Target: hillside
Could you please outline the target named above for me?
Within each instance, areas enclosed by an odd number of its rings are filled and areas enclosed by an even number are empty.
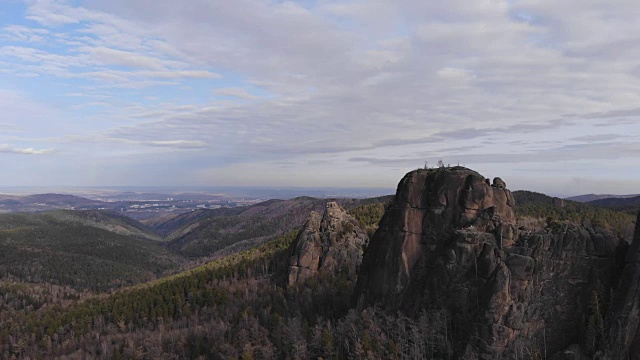
[[[0,277],[32,282],[44,282],[61,285],[68,285],[77,289],[87,289],[102,291],[150,280],[169,271],[178,269],[183,260],[155,242],[159,238],[134,221],[116,214],[96,211],[81,212],[65,211],[31,214],[0,214]]]
[[[157,224],[154,228],[165,233],[172,231],[166,238],[169,247],[181,254],[191,257],[207,256],[234,244],[235,251],[248,248],[296,228],[302,225],[311,211],[322,212],[328,200],[308,197],[299,197],[288,200],[271,200],[251,206],[239,208],[198,211],[177,216],[162,224]],[[388,201],[389,197],[381,197],[369,199],[337,199],[333,200],[346,209],[352,209],[356,207],[368,204]]]
[[[607,199],[612,198],[621,199],[640,196],[639,194],[627,195],[602,194],[587,194],[583,195],[579,195],[566,198],[568,200],[579,202],[590,202],[603,199]]]
[[[76,223],[103,229],[109,231],[119,234],[147,240],[160,241],[161,237],[151,228],[131,218],[115,212],[102,210],[86,210],[80,211],[61,210],[49,212],[46,214],[59,221]]]
[[[615,210],[620,211],[624,211],[633,214],[640,210],[640,195],[637,196],[620,198],[606,198],[590,201],[589,204],[595,206],[604,207]]]
[[[50,194],[38,194],[25,196],[19,199],[21,202],[26,204],[31,203],[40,203],[49,205],[66,206],[64,205],[73,206],[85,206],[101,204],[101,201],[93,200],[88,199],[72,195],[58,194],[48,193]]]
[[[287,358],[296,359],[319,358],[362,358],[363,352],[369,352],[379,358],[397,358],[405,354],[416,358],[418,349],[411,350],[402,346],[403,339],[410,335],[421,336],[442,331],[443,327],[435,324],[434,313],[412,319],[400,314],[383,315],[374,309],[361,315],[341,308],[350,301],[341,293],[339,284],[330,287],[311,282],[300,287],[284,288],[276,284],[274,276],[287,270],[288,247],[297,235],[293,231],[253,249],[213,261],[196,269],[146,284],[128,288],[106,297],[88,298],[81,301],[50,307],[41,307],[25,288],[17,289],[15,284],[4,289],[10,299],[21,297],[26,303],[35,302],[37,306],[19,307],[0,319],[0,345],[1,357],[40,357],[44,355],[58,357],[116,359],[145,358],[177,358],[248,359]],[[426,347],[431,351],[441,344],[438,340]],[[24,336],[31,333],[44,334],[40,339]],[[22,336],[22,343],[12,341],[13,336]],[[435,325],[429,331],[421,327],[420,322],[427,326]]]
[[[584,300],[590,287],[589,276],[606,275],[618,268],[612,265],[617,256],[616,237],[603,226],[615,227],[615,218],[626,214],[528,192],[515,192],[515,202],[506,188],[486,185],[484,179],[469,170],[453,168],[463,174],[454,188],[438,180],[425,191],[440,193],[437,186],[443,186],[447,195],[438,199],[454,199],[440,214],[430,211],[428,216],[410,216],[414,209],[423,209],[423,205],[404,206],[397,201],[421,201],[434,198],[408,188],[421,181],[404,181],[391,205],[389,197],[361,201],[342,200],[355,220],[377,240],[377,247],[390,245],[389,251],[367,260],[368,276],[384,273],[386,267],[401,267],[409,258],[419,262],[411,276],[432,276],[438,279],[425,292],[408,290],[401,296],[391,295],[388,306],[412,306],[432,301],[437,306],[402,313],[381,306],[353,308],[353,277],[349,271],[322,271],[325,261],[318,261],[318,271],[308,278],[284,285],[291,276],[292,255],[298,267],[309,257],[301,255],[315,248],[304,245],[322,238],[322,252],[332,262],[345,254],[329,250],[345,236],[362,236],[362,231],[329,219],[316,230],[309,208],[336,211],[338,204],[327,207],[325,199],[299,198],[288,201],[271,201],[242,209],[238,214],[206,211],[196,211],[171,224],[184,240],[186,251],[205,250],[220,245],[215,240],[229,241],[236,252],[225,257],[221,251],[215,259],[194,269],[99,296],[77,292],[68,287],[0,281],[0,358],[33,358],[52,357],[117,359],[132,358],[327,358],[427,358],[456,359],[467,346],[459,346],[472,336],[472,330],[491,323],[472,319],[499,311],[505,332],[496,335],[518,355],[531,348],[530,358],[544,358],[537,344],[541,333],[555,334],[547,339],[550,351],[564,348],[567,340],[591,343],[584,348],[591,354],[605,343],[592,331],[602,312],[592,312],[599,300]],[[419,250],[422,243],[391,245],[405,237],[413,242],[413,233],[401,229],[431,231],[428,240],[441,242],[433,248],[434,261],[421,262],[410,252]],[[311,219],[301,231],[290,231],[242,251],[238,244],[255,244],[262,226],[271,232],[297,222],[299,216]],[[54,217],[14,217],[6,220],[7,227],[42,228],[61,221]],[[397,287],[374,281],[367,297],[379,291],[397,291],[412,282],[395,274],[385,279],[399,281]],[[468,174],[478,177],[471,183],[484,191],[469,190],[471,194],[488,194],[480,198],[466,197],[465,203],[455,200]],[[530,229],[517,230],[515,225],[535,219],[544,228],[533,235]],[[608,276],[592,288],[608,294]],[[443,292],[414,303],[410,299],[428,292]],[[495,245],[497,227],[501,227],[501,247]],[[457,234],[450,239],[438,226]],[[528,294],[522,281],[537,290]],[[510,335],[522,338],[509,344]],[[459,312],[459,307],[469,305],[469,311]],[[560,266],[562,275],[550,270]],[[531,338],[521,335],[529,331],[535,335]],[[393,251],[401,251],[405,256],[394,256]],[[94,235],[106,230],[93,228]],[[437,266],[426,272],[426,264]],[[480,347],[491,352],[498,348]],[[450,218],[451,226],[441,221]],[[474,297],[482,293],[482,301]]]
[[[518,223],[533,229],[540,229],[545,227],[549,221],[564,222],[570,222],[574,224],[581,225],[606,228],[612,230],[617,236],[621,237],[630,242],[633,236],[633,232],[635,221],[635,217],[631,214],[606,208],[594,206],[590,203],[583,203],[555,198],[539,193],[527,191],[515,191],[513,195],[516,201],[516,214],[518,217]]]
[[[158,218],[154,218],[141,221],[144,224],[156,232],[164,237],[168,236],[179,229],[186,228],[204,220],[221,216],[231,216],[239,214],[247,208],[236,207],[234,208],[202,209],[180,214],[176,214],[164,216]]]
[[[105,204],[100,201],[88,199],[72,195],[54,194],[35,194],[37,195],[20,196],[0,195],[0,212],[39,212],[57,209],[68,209],[88,207],[96,208]]]

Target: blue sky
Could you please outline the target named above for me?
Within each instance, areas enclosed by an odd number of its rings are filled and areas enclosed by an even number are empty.
[[[446,163],[466,165],[490,177],[503,176],[511,189],[529,189],[562,196],[586,193],[640,193],[640,46],[640,3],[628,0],[606,3],[594,0],[448,1],[401,0],[347,1],[188,0],[182,1],[152,0],[7,0],[0,2],[0,147],[1,185],[46,186],[179,186],[228,185],[394,187],[406,171],[442,160]]]

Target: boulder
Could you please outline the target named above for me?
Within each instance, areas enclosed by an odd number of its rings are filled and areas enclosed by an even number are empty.
[[[505,182],[499,177],[495,177],[493,180],[493,186],[499,188],[506,189],[507,187]]]

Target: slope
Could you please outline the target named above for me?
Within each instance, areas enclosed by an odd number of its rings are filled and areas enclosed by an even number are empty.
[[[633,236],[633,232],[635,221],[635,217],[628,213],[613,210],[594,206],[589,203],[583,203],[555,198],[539,193],[528,191],[515,191],[513,194],[516,201],[516,214],[518,218],[518,224],[534,230],[538,230],[545,227],[549,221],[564,222],[569,222],[579,225],[584,225],[590,227],[603,227],[611,230],[619,237],[621,237],[630,242]]]
[[[583,195],[574,196],[566,198],[566,200],[568,200],[585,203],[590,202],[597,200],[611,198],[626,198],[640,196],[639,194],[629,195],[624,195],[604,194],[587,194]]]
[[[178,269],[183,259],[150,239],[154,236],[132,220],[124,219],[111,213],[93,212],[55,211],[47,213],[27,214],[0,214],[0,277],[32,282],[45,282],[62,285],[68,285],[78,289],[87,289],[103,291],[152,279],[168,271]]]
[[[635,214],[640,208],[640,195],[637,196],[621,198],[607,198],[590,201],[589,204],[594,206],[605,207],[614,210],[627,212],[631,214]]]
[[[153,229],[131,218],[112,211],[100,210],[84,210],[80,211],[62,210],[45,213],[50,217],[63,222],[70,222],[103,229],[109,231],[122,235],[134,237],[140,239],[159,241],[162,239]]]
[[[171,220],[171,224],[162,224],[156,228],[166,232],[172,227],[181,226],[172,232],[167,238],[169,247],[182,254],[191,257],[207,256],[233,245],[233,251],[237,251],[251,247],[302,225],[311,211],[323,212],[327,201],[334,201],[346,209],[350,209],[367,204],[387,201],[390,197],[384,197],[369,199],[338,199],[332,200],[307,197],[299,197],[288,200],[272,200],[247,207],[232,209],[227,212],[214,211],[200,212],[181,215]]]

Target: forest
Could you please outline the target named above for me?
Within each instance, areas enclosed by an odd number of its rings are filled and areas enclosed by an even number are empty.
[[[373,306],[357,311],[353,306],[353,280],[339,276],[319,276],[294,286],[286,286],[286,274],[291,243],[297,238],[299,226],[251,247],[207,257],[202,265],[188,267],[185,258],[156,242],[118,234],[97,227],[55,220],[17,220],[13,216],[0,231],[1,258],[0,289],[0,359],[64,358],[69,359],[356,359],[446,359],[451,357],[465,329],[455,326],[448,310],[435,308],[425,309],[415,316],[398,312],[387,312]],[[518,217],[537,220],[540,225],[551,222],[588,222],[609,228],[624,237],[623,228],[633,227],[633,220],[628,214],[572,203],[559,207],[548,197],[520,192],[515,197],[524,204],[518,207]],[[370,236],[375,232],[390,198],[381,198],[351,208],[349,212]],[[230,244],[240,235],[229,235],[212,247],[199,247],[199,251],[211,251]],[[206,225],[241,220],[225,218],[204,220]],[[541,358],[541,349],[528,349],[530,359]],[[273,233],[275,227],[252,235],[259,237]],[[200,239],[216,235],[210,232],[196,235]],[[239,225],[238,233],[246,231]]]

